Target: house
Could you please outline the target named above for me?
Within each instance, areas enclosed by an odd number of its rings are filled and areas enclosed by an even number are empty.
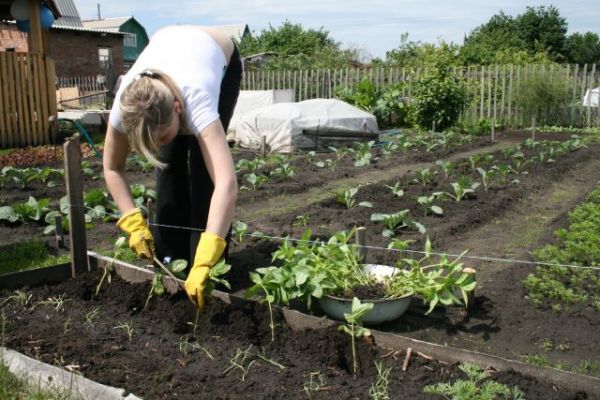
[[[149,42],[149,38],[145,29],[133,16],[130,17],[108,18],[93,20],[86,20],[82,21],[83,27],[94,30],[98,30],[114,32],[119,32],[125,34],[124,38],[123,53],[123,67],[126,72],[133,64]]]
[[[49,30],[42,30],[41,13],[37,2],[25,2],[27,14],[31,16],[28,22],[30,32],[25,37],[15,29],[11,6],[15,0],[0,0],[0,42],[0,49],[0,98],[0,148],[21,147],[51,143],[56,140],[57,126],[57,109],[55,87],[56,78],[54,61],[46,53],[49,40]],[[55,20],[61,16],[56,0],[45,0],[43,4]]]

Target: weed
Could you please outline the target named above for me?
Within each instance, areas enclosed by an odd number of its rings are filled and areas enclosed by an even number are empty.
[[[302,391],[305,393],[309,400],[313,400],[313,394],[317,393],[323,389],[326,385],[325,375],[319,371],[315,371],[317,372],[312,372],[308,373],[308,381],[305,381],[302,386]]]
[[[389,391],[389,379],[392,368],[384,368],[383,363],[381,362],[375,362],[375,366],[377,370],[377,375],[375,381],[371,386],[369,390],[369,394],[372,400],[390,400]]]
[[[209,350],[197,343],[190,343],[187,338],[184,340],[180,340],[177,344],[180,352],[186,355],[191,352],[202,351],[209,359],[214,360],[214,356],[209,352]]]
[[[123,330],[126,335],[127,336],[129,341],[131,341],[134,333],[134,329],[132,324],[131,322],[129,323],[120,323],[116,326],[112,328],[114,329],[118,329]]]
[[[486,370],[476,365],[468,363],[463,363],[459,368],[467,375],[467,380],[458,380],[452,384],[448,383],[439,383],[427,386],[423,389],[423,393],[439,395],[456,400],[495,400],[501,397],[505,399],[520,400],[525,400],[524,394],[516,385],[512,389],[506,385],[487,379],[491,376]]]
[[[88,312],[85,316],[86,323],[89,328],[93,327],[97,319],[100,315],[100,307],[95,307],[95,308]]]

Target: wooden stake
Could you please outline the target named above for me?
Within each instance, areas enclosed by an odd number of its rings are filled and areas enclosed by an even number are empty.
[[[261,153],[262,157],[266,157],[267,151],[266,136],[264,135],[262,135],[261,149]]]
[[[89,270],[85,225],[85,214],[83,198],[83,176],[81,168],[81,155],[79,134],[76,134],[67,140],[63,147],[64,153],[64,161],[67,196],[69,204],[69,221],[70,229],[69,234],[71,247],[70,251],[71,255],[71,276],[75,277],[76,273],[81,273]]]
[[[359,254],[362,260],[366,260],[367,253],[366,242],[366,228],[364,227],[359,227],[356,231],[356,240],[358,247]]]
[[[55,234],[56,244],[57,248],[62,248],[65,246],[64,239],[64,235],[62,227],[62,216],[60,215],[56,215],[54,219],[55,227]]]
[[[409,361],[412,353],[412,349],[410,346],[407,350],[407,351],[402,367],[402,371],[406,371],[408,367]]]

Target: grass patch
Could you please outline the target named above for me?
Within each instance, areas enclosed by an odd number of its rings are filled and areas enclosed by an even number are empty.
[[[568,365],[560,362],[554,363],[551,362],[546,355],[538,354],[525,354],[521,356],[521,361],[531,364],[544,367],[548,367],[558,369],[564,371],[577,373],[596,377],[600,377],[600,361],[596,360],[583,360],[577,365]]]
[[[36,240],[6,246],[2,250],[2,257],[0,257],[0,275],[19,271],[46,267],[68,262],[70,258],[68,254],[56,256],[51,253],[49,248],[44,242]]]
[[[25,382],[19,379],[9,371],[8,367],[0,363],[0,399],[23,400],[65,400],[74,398],[72,394],[68,393],[62,393],[52,390],[42,390],[39,386],[29,385]]]

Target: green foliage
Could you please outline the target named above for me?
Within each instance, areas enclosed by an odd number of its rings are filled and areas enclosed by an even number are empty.
[[[338,68],[345,67],[353,61],[360,59],[360,55],[358,49],[342,49],[339,43],[334,40],[322,27],[318,29],[310,28],[306,29],[301,25],[286,20],[278,28],[270,25],[268,29],[262,30],[260,34],[253,34],[246,37],[238,45],[240,54],[244,57],[267,52],[271,55],[263,68],[268,69],[303,69],[326,68]]]
[[[412,104],[416,124],[425,129],[431,129],[435,122],[435,130],[444,130],[455,124],[459,116],[466,106],[467,102],[467,98],[466,91],[462,83],[460,82],[452,75],[448,66],[443,64],[443,58],[432,64],[424,74],[416,83],[413,95],[414,96]]]
[[[390,400],[389,393],[389,389],[390,375],[393,368],[385,368],[382,362],[375,362],[375,366],[377,370],[377,374],[375,382],[371,386],[369,390],[369,395],[372,400]]]
[[[349,209],[354,207],[356,205],[356,201],[355,197],[358,192],[358,187],[354,187],[356,188],[340,189],[333,192],[335,197],[336,202],[345,206]],[[371,208],[373,207],[372,203],[366,201],[358,202],[358,206],[366,207]]]
[[[568,79],[563,75],[555,71],[551,75],[550,71],[543,68],[535,68],[531,70],[517,82],[514,94],[514,104],[521,109],[526,119],[524,122],[527,126],[532,122],[531,119],[535,119],[535,124],[546,124],[553,121],[546,121],[541,118],[547,115],[548,110],[556,110],[557,112],[570,105],[571,99],[569,94],[572,89],[572,79]]]
[[[440,383],[426,386],[423,390],[424,393],[438,395],[457,400],[510,400],[525,400],[524,393],[516,386],[511,388],[504,384],[499,383],[489,379],[490,375],[486,370],[474,364],[468,363],[463,363],[459,368],[467,375],[465,380],[458,380],[453,383]]]
[[[411,108],[407,99],[402,97],[402,84],[396,84],[387,86],[378,92],[375,85],[369,77],[364,77],[360,82],[356,83],[354,87],[341,87],[336,90],[335,97],[375,115],[380,128],[400,127],[412,125],[411,116]]]
[[[34,240],[2,247],[2,257],[0,257],[0,274],[4,274],[24,270],[39,268],[61,264],[69,261],[69,255],[53,255],[49,247],[44,242],[36,240]]]
[[[575,32],[567,38],[566,42],[567,58],[570,63],[581,64],[600,64],[600,37],[597,33],[591,32],[587,32],[583,34],[578,32]]]
[[[349,313],[344,313],[344,318],[348,325],[339,325],[338,329],[343,332],[347,333],[351,337],[351,341],[353,360],[353,372],[355,376],[357,374],[358,364],[356,356],[356,349],[355,338],[358,338],[370,335],[370,331],[362,326],[362,321],[365,315],[374,307],[374,303],[361,303],[358,298],[354,297],[352,301],[351,312]]]
[[[13,223],[18,221],[25,222],[27,221],[40,222],[45,213],[49,211],[48,206],[50,202],[50,199],[45,198],[38,201],[32,196],[30,196],[27,202],[15,203],[9,206],[4,206],[0,207],[0,221],[4,220],[10,223]]]
[[[410,210],[406,209],[391,214],[381,213],[372,213],[369,219],[374,222],[383,222],[386,228],[382,233],[383,236],[392,238],[398,234],[402,229],[409,228],[418,230],[421,234],[425,234],[425,227],[416,221],[412,220],[409,215]]]
[[[488,22],[479,26],[466,36],[461,51],[461,58],[465,64],[489,64],[493,63],[520,64],[552,60],[557,61],[564,59],[567,27],[565,19],[560,16],[558,8],[541,6],[539,7],[528,7],[524,13],[513,17],[501,12],[491,17]]]
[[[554,264],[575,265],[586,267],[600,267],[600,211],[600,186],[589,194],[586,202],[576,207],[569,215],[569,229],[559,229],[554,233],[560,242],[554,245],[546,245],[534,251],[533,255],[537,261]],[[535,305],[549,304],[556,311],[561,311],[567,306],[583,302],[590,301],[596,309],[600,310],[600,271],[592,269],[576,269],[559,266],[540,266],[523,281],[527,297]]]

